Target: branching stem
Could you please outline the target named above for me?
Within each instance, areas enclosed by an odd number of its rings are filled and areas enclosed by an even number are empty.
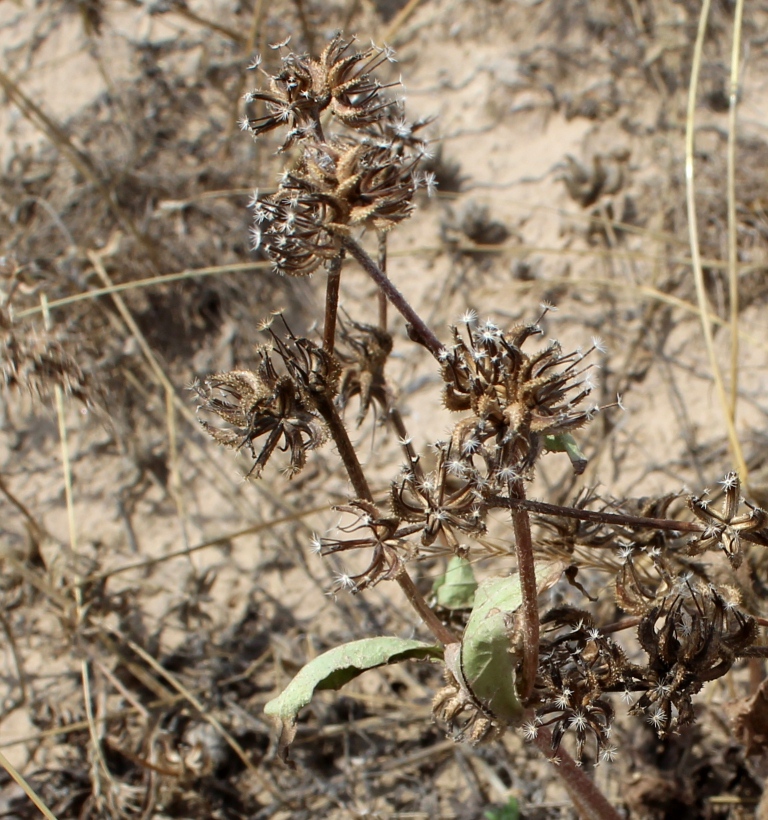
[[[397,309],[410,325],[412,335],[414,340],[425,346],[437,359],[443,346],[435,335],[413,308],[404,296],[360,245],[350,237],[343,239],[344,246],[350,254],[373,279],[392,305]]]
[[[346,428],[335,405],[323,394],[315,400],[317,409],[328,426],[331,435],[338,450],[341,459],[357,497],[373,503],[373,496],[353,445],[349,438]]]
[[[407,571],[403,569],[396,579],[411,605],[417,612],[435,637],[445,646],[459,641],[458,637],[440,621],[416,587]]]
[[[345,426],[333,402],[324,396],[317,398],[316,407],[328,426],[356,495],[362,499],[374,503],[374,499],[354,448],[350,440]],[[440,621],[416,587],[408,572],[404,568],[395,578],[411,605],[416,611],[437,640],[444,645],[457,642],[457,636]]]
[[[520,498],[513,498],[498,496],[493,496],[487,500],[489,507],[517,509],[542,515],[550,515],[597,523],[612,524],[631,527],[662,530],[683,533],[701,533],[705,528],[704,524],[693,521],[683,521],[671,519],[661,519],[623,514],[589,510],[552,504]],[[768,546],[768,539],[758,531],[746,531],[739,534],[742,540],[762,545]]]
[[[387,267],[387,234],[381,231],[378,236],[378,265],[380,270],[386,275]],[[388,302],[386,296],[380,289],[378,294],[379,308],[379,329],[387,331],[387,308]]]

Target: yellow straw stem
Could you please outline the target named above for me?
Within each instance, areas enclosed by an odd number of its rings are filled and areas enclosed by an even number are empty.
[[[729,404],[715,352],[711,323],[709,317],[710,309],[705,287],[698,237],[698,230],[695,203],[694,172],[694,148],[696,93],[700,72],[704,39],[712,0],[704,0],[700,17],[694,51],[689,89],[686,121],[685,160],[686,199],[689,229],[689,239],[698,306],[707,354],[719,401],[724,415],[731,452],[738,472],[742,480],[746,482],[748,471],[736,431],[734,420],[729,409]]]

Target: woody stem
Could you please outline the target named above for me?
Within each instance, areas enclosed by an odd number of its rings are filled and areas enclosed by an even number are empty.
[[[325,314],[323,334],[323,349],[329,354],[333,354],[334,350],[340,282],[341,270],[345,253],[343,248],[340,253],[329,262],[328,269],[326,292]]]
[[[519,688],[521,700],[525,701],[529,698],[534,688],[538,668],[539,626],[538,597],[529,514],[525,509],[513,509],[511,514],[514,532],[517,562],[522,594],[523,634],[523,655],[521,684]],[[520,499],[525,499],[525,491],[522,481],[517,480],[511,488],[513,496]]]
[[[358,497],[374,504],[373,496],[354,448],[349,438],[347,431],[335,405],[326,396],[321,396],[315,401],[318,411],[328,425],[332,437],[336,445],[349,478]],[[404,566],[395,579],[411,605],[416,611],[437,640],[444,645],[457,642],[458,639],[451,630],[444,625],[429,606],[415,585]]]
[[[583,820],[620,820],[620,816],[595,784],[577,764],[569,754],[561,747],[557,753],[558,761],[554,770],[563,781],[575,807]],[[549,758],[553,758],[551,733],[547,729],[540,728],[534,742],[543,754]]]

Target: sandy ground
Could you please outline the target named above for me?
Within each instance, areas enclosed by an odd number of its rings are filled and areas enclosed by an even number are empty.
[[[544,330],[570,349],[604,339],[597,402],[624,404],[603,414],[580,439],[591,466],[576,480],[562,456],[545,461],[531,494],[561,504],[589,485],[608,496],[645,496],[713,486],[734,463],[696,311],[684,199],[685,103],[699,7],[658,2],[592,3],[421,2],[404,18],[385,4],[52,2],[0,2],[5,97],[0,107],[3,255],[22,268],[13,301],[17,337],[46,338],[40,316],[41,295],[53,303],[48,333],[74,355],[93,387],[87,405],[69,396],[58,418],[52,390],[34,402],[23,388],[5,393],[0,468],[4,488],[2,521],[4,668],[1,749],[34,783],[58,817],[481,817],[486,807],[519,796],[526,817],[565,817],[571,810],[551,770],[516,735],[477,750],[451,744],[429,718],[429,702],[440,682],[433,669],[404,667],[370,676],[346,698],[320,697],[299,736],[294,773],[273,758],[274,732],[260,709],[304,660],[341,641],[381,631],[410,637],[424,632],[391,584],[357,597],[328,595],[338,566],[310,554],[310,537],[333,526],[349,491],[329,446],[292,482],[270,469],[262,482],[242,482],[249,460],[215,448],[195,424],[192,382],[209,372],[252,364],[259,320],[279,305],[302,334],[320,319],[321,281],[274,280],[267,269],[232,270],[248,260],[246,192],[273,187],[279,163],[271,136],[255,144],[235,128],[248,59],[291,34],[296,49],[320,44],[341,25],[364,42],[392,40],[410,117],[431,117],[440,193],[389,239],[389,274],[440,334],[469,307],[504,324],[537,318],[543,300],[557,305]],[[631,817],[748,817],[755,810],[766,771],[730,738],[721,704],[749,692],[744,671],[708,688],[700,726],[662,750],[636,718],[619,723],[620,760],[597,771],[597,780]],[[749,493],[759,502],[768,497],[765,451],[766,373],[768,74],[765,9],[750,8],[745,19],[738,124],[737,202],[741,296],[737,430],[750,471]],[[696,192],[707,288],[716,316],[728,319],[725,172],[731,13],[724,3],[715,9],[705,48],[697,114]],[[440,403],[438,374],[394,320],[396,347],[388,372],[419,450],[444,434],[451,419]],[[381,492],[399,468],[399,450],[385,432],[367,423],[355,435]],[[230,266],[214,274],[125,291],[123,307],[110,295],[57,306],[55,301],[105,286],[99,266],[114,282],[129,283],[205,266]],[[376,317],[375,293],[363,274],[350,266],[342,282],[342,304],[360,321]],[[5,785],[2,800],[9,817],[36,817],[15,786]],[[200,711],[221,722],[245,751],[249,767],[205,723]],[[210,765],[205,771],[172,769],[198,743]],[[730,384],[727,328],[717,326],[715,352]],[[426,590],[445,564],[435,557],[414,570]],[[511,554],[509,523],[499,520],[491,532],[503,553]],[[70,470],[63,469],[59,419],[65,418]],[[85,580],[86,599],[72,609],[73,589]],[[670,786],[667,799],[648,785],[655,777]],[[66,504],[66,475],[71,477],[72,519]],[[136,652],[142,647],[171,679]]]

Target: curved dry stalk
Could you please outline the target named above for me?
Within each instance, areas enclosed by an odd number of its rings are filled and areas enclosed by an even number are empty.
[[[35,806],[47,820],[57,820],[56,817],[30,785],[27,781],[5,756],[1,751],[0,753],[0,765],[8,774],[20,787]]]
[[[700,16],[694,50],[688,96],[686,123],[685,157],[686,200],[689,228],[689,237],[692,264],[702,328],[707,354],[719,401],[724,414],[730,448],[740,476],[746,483],[748,476],[748,470],[735,427],[734,416],[731,412],[715,350],[711,323],[708,318],[710,313],[709,301],[705,287],[698,235],[698,227],[695,203],[694,170],[694,147],[696,95],[700,72],[704,40],[712,0],[704,0]]]
[[[730,410],[731,420],[735,423],[738,400],[739,352],[739,331],[738,244],[735,185],[736,153],[736,115],[739,85],[739,70],[744,0],[736,0],[734,12],[734,25],[732,45],[729,96],[728,138],[727,155],[727,206],[728,228],[728,268],[731,336],[730,341]]]

